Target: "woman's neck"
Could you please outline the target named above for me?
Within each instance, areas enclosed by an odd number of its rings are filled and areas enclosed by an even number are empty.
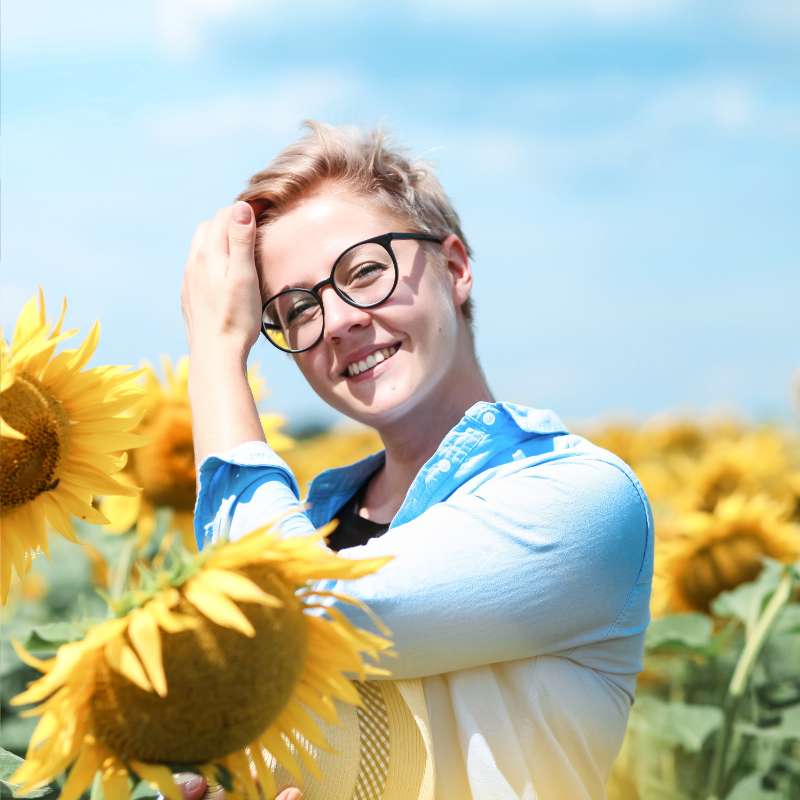
[[[422,466],[435,452],[447,434],[462,418],[466,410],[479,401],[493,402],[493,396],[477,363],[475,371],[457,387],[446,385],[436,396],[428,397],[423,407],[414,408],[413,419],[403,418],[378,430],[385,448],[385,463],[372,479],[365,494],[362,508],[365,516],[379,522],[388,522],[400,507],[410,486]]]

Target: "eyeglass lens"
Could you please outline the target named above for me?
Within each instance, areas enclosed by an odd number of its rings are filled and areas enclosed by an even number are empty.
[[[332,278],[336,289],[340,295],[353,305],[364,307],[376,305],[389,297],[394,287],[396,279],[395,266],[391,256],[385,247],[377,243],[365,243],[350,249],[341,256],[335,265]],[[298,351],[312,347],[322,334],[324,323],[323,314],[319,299],[310,290],[294,289],[276,296],[265,308],[263,318],[265,333],[272,342],[283,350]]]

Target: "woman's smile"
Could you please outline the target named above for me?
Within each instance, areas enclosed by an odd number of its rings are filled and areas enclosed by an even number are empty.
[[[365,355],[362,353],[357,353],[347,359],[348,363],[342,375],[352,381],[366,380],[373,376],[377,367],[387,360],[394,356],[400,347],[399,342],[388,346],[373,348]]]

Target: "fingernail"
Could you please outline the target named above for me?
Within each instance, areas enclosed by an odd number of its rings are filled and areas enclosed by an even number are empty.
[[[294,789],[289,792],[287,796],[286,800],[303,800],[303,796],[299,789]]]
[[[179,773],[174,775],[175,783],[187,791],[191,792],[199,789],[204,784],[205,780],[203,777],[192,773]]]
[[[250,224],[252,217],[252,210],[250,205],[243,201],[237,201],[234,205],[232,215],[234,221],[239,224]]]

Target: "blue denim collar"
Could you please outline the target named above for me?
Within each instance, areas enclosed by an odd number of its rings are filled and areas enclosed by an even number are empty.
[[[469,408],[460,421],[444,438],[435,452],[419,471],[390,527],[406,522],[420,514],[433,503],[445,499],[461,484],[481,471],[502,451],[516,447],[519,443],[537,436],[546,437],[569,433],[560,418],[552,411],[532,408],[512,403],[480,401]],[[351,465],[329,469],[319,474],[311,483],[307,499],[308,512],[315,526],[324,525],[370,476],[382,466],[385,460],[385,451],[379,451]]]

